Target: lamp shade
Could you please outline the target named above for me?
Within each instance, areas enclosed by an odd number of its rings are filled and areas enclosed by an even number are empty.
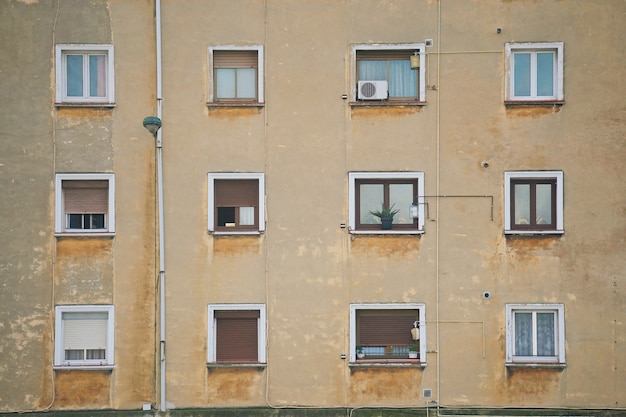
[[[143,125],[148,131],[154,135],[156,134],[156,133],[160,128],[162,124],[161,119],[157,117],[152,116],[150,117],[146,117],[143,121]]]

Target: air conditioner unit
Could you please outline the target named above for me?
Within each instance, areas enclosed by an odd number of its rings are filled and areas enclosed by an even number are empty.
[[[363,100],[383,100],[388,99],[388,81],[358,81],[358,99]]]

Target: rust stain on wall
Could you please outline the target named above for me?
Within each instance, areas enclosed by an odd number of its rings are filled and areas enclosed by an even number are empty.
[[[208,403],[225,402],[223,401],[233,400],[237,402],[255,400],[255,390],[259,388],[263,373],[255,368],[238,368],[234,369],[228,368],[210,370],[208,376],[208,384],[209,390],[207,399]]]
[[[216,253],[229,255],[252,254],[260,252],[261,246],[261,240],[255,236],[239,236],[235,237],[218,237],[214,238],[213,247],[213,252]]]
[[[369,368],[353,368],[351,371],[350,384],[350,394],[352,401],[370,403],[373,401],[384,400],[392,403],[397,402],[401,402],[407,399],[406,393],[411,391],[410,401],[414,401],[420,399],[423,374],[421,370],[413,368],[385,368],[381,369]]]
[[[411,115],[419,113],[423,111],[423,106],[374,106],[370,107],[353,107],[351,114],[354,119],[361,116],[365,117],[380,116],[400,116]]]
[[[252,116],[257,115],[261,113],[261,107],[214,107],[209,109],[209,115],[212,117],[218,117],[228,119],[234,119],[239,118],[243,116]]]
[[[57,108],[57,116],[60,118],[73,118],[80,119],[87,118],[92,120],[103,119],[112,119],[112,109],[107,108],[67,107]]]
[[[530,404],[535,403],[540,403],[558,394],[562,372],[562,369],[556,369],[544,368],[540,369],[536,368],[507,368],[507,373],[505,382],[499,385],[502,390],[501,397],[507,402]]]
[[[102,371],[81,371],[74,370],[70,371],[57,371],[55,377],[55,397],[54,408],[69,408],[76,409],[81,408],[102,409],[111,407],[110,398],[110,393],[111,373]]]
[[[383,257],[404,257],[412,255],[418,252],[421,244],[421,240],[413,236],[406,236],[402,237],[398,236],[369,236],[358,237],[352,236],[350,247],[351,252],[355,255],[364,255],[369,256],[373,254]]]
[[[508,254],[516,256],[519,258],[523,258],[534,257],[541,254],[549,254],[558,248],[559,237],[551,236],[541,237],[535,236],[525,237],[519,236],[521,237],[510,237],[506,239],[507,250]]]
[[[546,115],[557,113],[560,111],[560,106],[541,107],[535,106],[530,106],[528,107],[507,107],[506,112],[507,116],[512,117],[526,117],[535,118]]]
[[[106,238],[74,237],[63,237],[58,239],[57,246],[57,256],[65,258],[81,258],[85,257],[92,258],[104,258],[108,259],[111,257],[112,245],[112,239]]]

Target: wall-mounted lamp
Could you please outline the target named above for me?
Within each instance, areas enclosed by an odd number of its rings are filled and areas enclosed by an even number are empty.
[[[419,50],[418,50],[413,53],[415,54],[410,56],[410,61],[411,69],[418,69],[420,66],[420,59]]]
[[[160,118],[158,117],[150,116],[143,119],[143,125],[152,135],[156,137],[158,131],[161,127],[162,123]]]
[[[419,217],[419,213],[418,206],[416,203],[413,203],[409,208],[409,216],[413,219],[415,219]]]

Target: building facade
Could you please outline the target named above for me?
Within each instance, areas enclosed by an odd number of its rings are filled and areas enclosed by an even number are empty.
[[[624,84],[626,3],[620,0],[211,0],[4,0],[0,5],[0,86],[4,95],[0,134],[0,233],[0,413],[32,412],[58,416],[71,411],[128,415],[398,415],[427,414],[618,415],[626,411],[626,306],[624,240],[626,229]],[[142,126],[145,116],[158,116],[162,128],[151,133]]]

